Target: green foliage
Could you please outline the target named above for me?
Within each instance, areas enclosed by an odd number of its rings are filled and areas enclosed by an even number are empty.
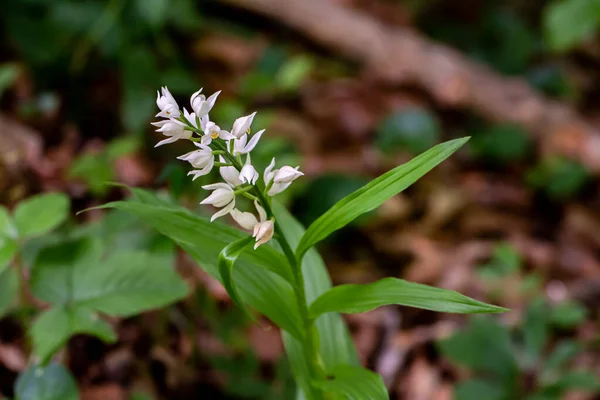
[[[438,343],[440,349],[444,355],[454,363],[464,366],[472,370],[473,378],[459,383],[455,388],[455,398],[462,400],[474,400],[484,398],[503,400],[518,398],[553,400],[560,400],[569,389],[579,389],[593,393],[600,393],[600,380],[588,371],[571,369],[571,364],[575,357],[583,350],[583,346],[570,340],[561,340],[554,344],[551,340],[552,330],[552,308],[540,299],[535,299],[528,307],[522,325],[513,331],[489,318],[480,317],[472,319],[467,327],[453,336]],[[533,372],[537,374],[534,387],[526,388],[522,386],[522,374],[530,374]]]
[[[470,143],[475,155],[483,159],[492,163],[497,163],[502,165],[522,160],[527,154],[531,147],[529,136],[525,130],[515,125],[505,124],[503,125],[494,125],[475,135]]]
[[[59,364],[54,363],[44,367],[33,365],[20,375],[16,383],[15,390],[16,400],[78,400],[79,396],[78,389],[75,381],[66,368]]]
[[[368,311],[382,306],[395,304],[441,312],[473,314],[478,313],[496,313],[508,311],[504,308],[486,304],[450,290],[438,288],[394,278],[385,278],[374,283],[368,284],[349,284],[337,286],[322,295],[311,304],[309,312],[313,318],[327,312],[352,313],[359,313]]]
[[[19,288],[19,277],[14,269],[9,268],[0,272],[0,317],[4,316],[10,308],[15,300],[17,296]]]
[[[19,203],[14,212],[14,222],[20,238],[27,238],[37,236],[47,233],[55,228],[67,219],[69,210],[69,199],[65,194],[59,193],[46,194],[34,196]]]
[[[562,51],[570,49],[585,40],[591,38],[600,25],[600,1],[596,0],[556,0],[546,8],[543,20],[546,38],[551,48],[555,50]]]
[[[522,263],[521,257],[514,247],[507,243],[501,243],[496,245],[493,251],[491,260],[487,263],[479,267],[478,271],[483,277],[491,279],[505,277],[517,273],[521,269]]]
[[[469,139],[463,138],[446,142],[438,145],[416,157],[412,160],[382,175],[337,203],[318,219],[310,225],[300,242],[295,252],[300,261],[308,249],[335,231],[341,228],[363,213],[373,210],[390,198],[405,189],[451,155]]]
[[[527,175],[527,180],[530,185],[543,191],[551,198],[560,200],[568,198],[577,194],[590,180],[590,174],[582,165],[574,161],[565,158],[557,157],[551,157],[542,160],[542,162],[529,171]]]
[[[441,134],[440,124],[436,116],[426,109],[414,107],[411,107],[392,114],[381,121],[377,129],[376,144],[379,149],[386,153],[390,153],[402,149],[414,154],[422,152],[433,146],[439,142]]]
[[[19,72],[18,66],[10,63],[0,64],[0,98],[5,90],[9,88],[14,82],[17,79]]]
[[[233,267],[236,260],[245,249],[253,245],[254,239],[252,236],[247,236],[239,239],[226,246],[220,253],[218,259],[218,267],[222,282],[230,297],[234,303],[244,311],[246,315],[253,319],[254,319],[251,313],[247,309],[238,294],[233,282]]]
[[[340,395],[349,400],[363,400],[367,399],[374,400],[384,400],[389,399],[388,393],[381,376],[373,372],[363,368],[352,366],[343,365],[335,367],[331,370],[326,380],[317,382],[317,386],[327,391]]]
[[[116,176],[114,164],[117,159],[132,153],[138,149],[140,143],[133,137],[126,137],[112,140],[103,151],[91,154],[85,154],[76,158],[70,166],[69,171],[69,176],[83,180],[88,186],[92,194],[99,196],[104,196],[110,187],[106,185],[107,182],[114,181]]]

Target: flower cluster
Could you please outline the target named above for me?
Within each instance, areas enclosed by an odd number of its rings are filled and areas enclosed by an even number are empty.
[[[264,189],[259,179],[259,173],[252,164],[250,152],[256,147],[265,130],[261,130],[253,134],[250,127],[257,112],[239,118],[234,122],[230,131],[221,129],[216,123],[210,120],[209,114],[219,96],[220,90],[208,97],[202,94],[202,89],[192,94],[190,100],[191,112],[184,108],[182,113],[176,101],[167,88],[163,87],[157,94],[157,105],[160,111],[156,116],[164,119],[152,123],[166,138],[158,143],[156,147],[183,139],[191,141],[198,149],[182,155],[178,159],[189,162],[194,169],[187,174],[193,176],[193,180],[210,173],[215,166],[219,168],[220,174],[224,181],[203,186],[202,188],[213,192],[200,204],[210,204],[219,209],[212,217],[211,221],[228,214],[244,229],[251,230],[256,240],[255,249],[273,238],[275,219],[268,217],[266,210],[270,197],[279,194],[289,187],[294,180],[303,175],[297,167],[285,166],[275,170],[275,158],[263,172]],[[254,200],[254,206],[258,215],[258,219],[252,212],[242,212],[236,208],[236,198],[239,194]],[[244,155],[245,161],[241,162]]]

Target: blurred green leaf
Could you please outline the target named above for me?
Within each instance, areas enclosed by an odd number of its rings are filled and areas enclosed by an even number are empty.
[[[569,340],[564,340],[558,344],[552,353],[548,356],[543,365],[544,373],[560,373],[560,370],[568,363],[579,353],[583,350],[582,346],[577,342]]]
[[[175,27],[185,32],[196,31],[202,28],[202,19],[195,7],[197,3],[193,0],[181,0],[177,1],[171,1],[167,9],[168,19]]]
[[[585,321],[588,315],[587,309],[580,304],[574,301],[564,301],[553,307],[551,311],[550,318],[553,325],[563,329],[574,328],[584,321]]]
[[[456,400],[479,400],[483,399],[490,400],[506,400],[512,398],[505,393],[505,389],[499,383],[492,380],[472,379],[457,384],[454,391]]]
[[[19,74],[19,70],[17,64],[6,63],[0,65],[0,98],[5,90],[11,87],[17,78]]]
[[[379,206],[386,201],[412,184],[459,149],[470,138],[463,138],[446,142],[438,145],[425,152],[408,162],[389,171],[375,179],[360,189],[354,192],[337,203],[308,227],[296,250],[297,257],[300,261],[308,249],[335,231],[343,227],[360,215],[372,210]]]
[[[71,336],[83,333],[96,336],[107,342],[113,342],[117,339],[116,335],[109,324],[102,320],[91,310],[80,307],[58,307],[44,312],[36,319],[31,327],[30,332],[33,343],[33,353],[40,359],[40,363],[45,364],[51,358],[53,354],[63,346]]]
[[[390,153],[401,149],[405,149],[413,154],[420,153],[424,151],[438,143],[441,135],[439,122],[435,115],[426,109],[413,107],[395,113],[385,118],[379,125],[377,129],[376,144],[380,150],[386,153]]]
[[[494,248],[490,262],[479,267],[479,271],[483,276],[491,278],[500,278],[518,272],[521,267],[522,261],[520,255],[514,247],[508,243],[500,243],[494,247]]]
[[[18,251],[18,246],[17,242],[13,239],[5,237],[0,236],[0,272],[3,271],[6,266],[11,262]]]
[[[531,145],[528,134],[520,127],[515,125],[504,124],[502,125],[495,125],[484,131],[474,135],[470,143],[471,147],[478,156],[484,160],[502,164],[505,164],[521,160],[526,156],[530,149]]]
[[[5,237],[14,238],[18,237],[17,232],[9,212],[4,206],[0,205],[0,236]]]
[[[68,370],[64,366],[54,363],[44,367],[33,365],[19,375],[15,385],[15,392],[16,400],[79,400],[79,395],[77,385],[74,379]]]
[[[169,0],[136,0],[135,5],[140,16],[149,23],[152,27],[157,27],[161,25],[165,22],[166,14],[167,10],[169,6]]]
[[[237,259],[243,251],[254,243],[254,237],[250,236],[245,236],[235,241],[228,245],[219,253],[218,262],[218,267],[222,283],[230,297],[239,308],[243,310],[248,317],[253,320],[255,319],[245,305],[241,299],[234,284],[233,275],[233,268]]]
[[[569,76],[560,66],[551,64],[534,67],[528,71],[527,76],[528,81],[538,90],[548,95],[569,100],[576,100],[579,94],[577,88],[571,80]]]
[[[314,67],[314,62],[312,58],[307,55],[299,55],[285,62],[278,72],[275,78],[276,84],[279,89],[287,91],[292,91],[297,90],[312,71]]]
[[[112,165],[102,152],[99,154],[85,154],[76,158],[71,164],[69,168],[69,176],[73,178],[78,178],[83,180],[88,186],[91,193],[99,196],[103,196],[111,188],[105,183],[114,180],[114,171]]]
[[[595,393],[600,393],[600,380],[597,375],[589,371],[581,370],[569,371],[561,375],[556,382],[544,388],[543,392],[548,393],[553,393],[558,397],[563,395],[567,390],[578,390]]]
[[[310,306],[309,313],[313,318],[327,312],[354,313],[365,312],[386,305],[401,305],[442,312],[474,314],[472,313],[497,313],[507,311],[507,309],[487,304],[470,298],[454,291],[411,282],[395,278],[386,278],[370,284],[348,284],[336,286],[316,299]]]
[[[113,161],[119,158],[133,153],[137,151],[140,146],[139,139],[132,135],[124,137],[116,138],[109,143],[105,151],[108,160]]]
[[[542,351],[547,341],[549,332],[549,308],[543,300],[539,298],[532,301],[528,307],[524,318],[523,329],[522,328],[526,359],[526,368],[535,366],[539,360]]]
[[[315,385],[327,392],[338,394],[349,400],[385,400],[390,398],[386,388],[380,375],[364,368],[354,366],[343,365],[332,368],[326,380],[315,382]]]
[[[562,51],[569,49],[592,36],[597,29],[600,23],[600,0],[562,0],[560,1],[555,1],[546,7],[543,18],[544,28],[546,38],[551,48],[555,50]]]
[[[557,199],[564,199],[576,195],[590,179],[590,173],[580,164],[571,160],[559,157],[551,157],[545,159],[539,164],[530,170],[527,175],[527,179],[528,183],[535,187],[543,190],[551,197]]]
[[[519,373],[517,363],[513,355],[515,354],[508,330],[491,318],[477,317],[471,318],[467,327],[449,338],[438,343],[439,347],[443,354],[453,362],[473,369],[478,372],[491,373],[501,379],[502,386],[509,389],[516,386]]]
[[[41,235],[50,231],[55,228],[67,219],[70,205],[70,200],[64,193],[51,193],[47,194],[37,195],[24,200],[18,204],[14,212],[14,221],[20,237],[25,238]]]
[[[16,300],[19,288],[19,277],[15,269],[11,268],[8,268],[1,272],[0,273],[0,317],[4,316]]]

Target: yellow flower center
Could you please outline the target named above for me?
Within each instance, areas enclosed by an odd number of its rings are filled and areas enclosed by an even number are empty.
[[[219,135],[219,132],[215,131],[213,131],[210,135],[212,139],[217,139]]]

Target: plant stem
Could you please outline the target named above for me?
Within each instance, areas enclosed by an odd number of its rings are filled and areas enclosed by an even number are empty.
[[[277,239],[292,269],[294,276],[294,281],[293,288],[300,314],[304,327],[305,334],[303,346],[304,356],[308,365],[312,380],[319,380],[325,378],[325,370],[319,354],[319,350],[314,331],[314,320],[309,315],[302,266],[298,261],[283,231],[280,227],[278,223],[275,223],[275,231],[277,235]],[[258,186],[252,186],[252,191],[259,201],[262,207],[264,208],[268,218],[273,218],[273,212],[270,203],[263,192],[262,188]],[[223,155],[238,171],[242,169],[241,161],[228,152],[224,151]],[[220,151],[225,150],[225,146],[214,140],[210,145]]]

